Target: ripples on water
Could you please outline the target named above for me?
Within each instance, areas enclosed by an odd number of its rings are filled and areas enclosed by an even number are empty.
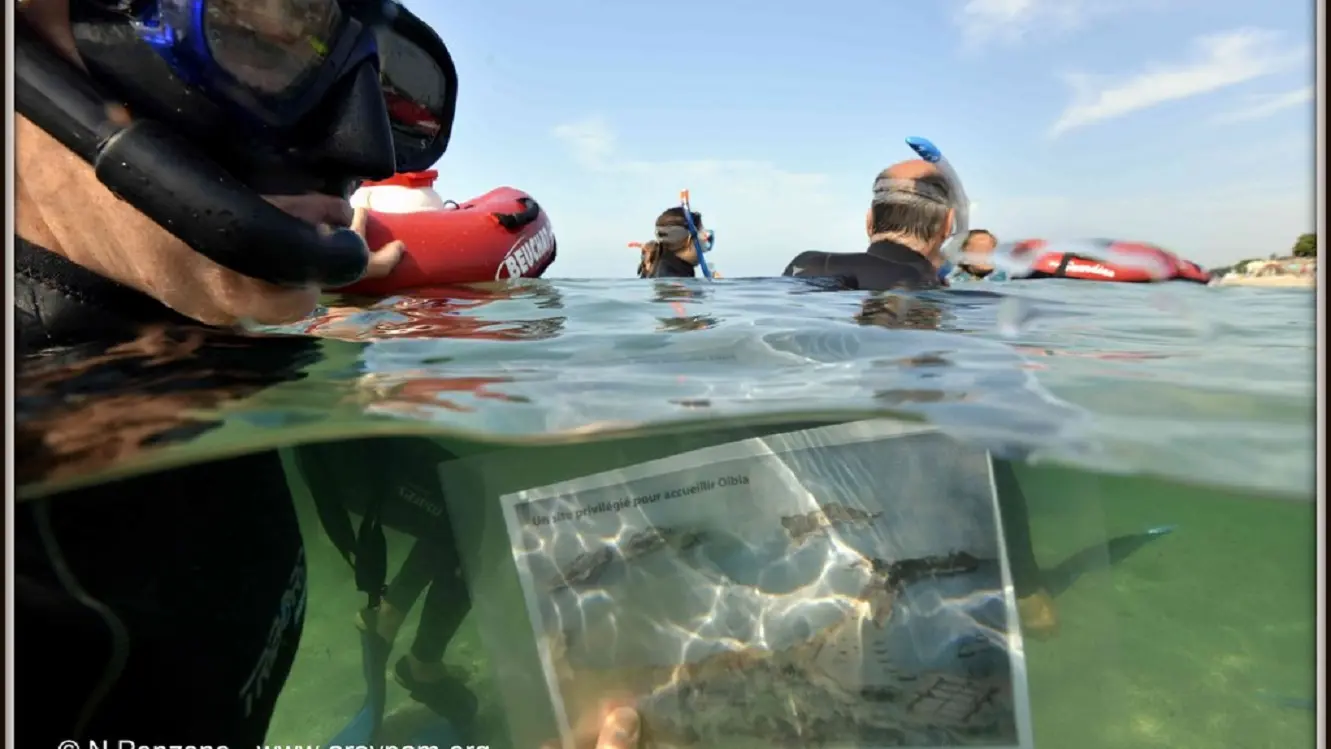
[[[303,341],[226,338],[206,334],[129,350],[82,357],[79,375],[58,361],[20,384],[19,416],[36,421],[89,394],[115,425],[113,396],[129,406],[148,393],[190,391],[175,400],[209,409],[240,395],[285,381],[238,409],[227,409],[226,422],[277,428],[310,421],[336,421],[351,432],[370,415],[409,420],[413,428],[440,428],[499,438],[530,437],[610,425],[631,428],[682,419],[890,410],[924,417],[993,448],[1105,471],[1161,473],[1178,479],[1308,496],[1312,489],[1314,373],[1313,296],[1305,292],[1199,287],[1189,284],[1143,286],[1052,281],[970,286],[916,297],[826,293],[782,281],[728,281],[690,286],[630,281],[530,282],[505,289],[452,289],[421,297],[385,299],[362,307],[334,306],[311,322],[268,332],[322,337],[327,342],[316,350]]]
[[[820,293],[792,283],[738,281],[688,287],[631,282],[565,282],[528,286],[506,298],[456,304],[389,299],[337,323],[321,323],[318,333],[374,343],[362,352],[363,365],[388,392],[432,381],[440,386],[441,403],[413,398],[412,416],[477,431],[513,435],[569,430],[603,422],[637,425],[684,417],[890,408],[924,415],[968,436],[1019,446],[1099,470],[1160,471],[1179,478],[1305,494],[1311,490],[1313,381],[1312,295],[1174,284],[1156,287],[1052,281],[969,288],[915,297]],[[468,387],[472,397],[448,398]],[[431,336],[449,337],[446,347]]]
[[[720,433],[745,423],[794,424],[887,414],[930,421],[963,440],[1020,462],[1037,553],[1047,574],[1058,576],[1063,635],[1029,649],[1036,736],[1061,736],[1083,746],[1217,746],[1301,746],[1311,741],[1311,714],[1288,707],[1311,696],[1314,423],[1314,296],[1304,291],[1048,281],[968,286],[913,296],[827,293],[781,279],[684,284],[636,281],[529,282],[502,288],[459,288],[369,302],[338,300],[311,322],[244,335],[164,330],[111,351],[68,351],[23,362],[16,385],[20,495],[32,497],[69,481],[88,481],[309,439],[392,433],[435,433],[459,446],[492,442],[523,456],[509,490],[554,479],[585,463],[587,474],[627,459],[615,448],[564,444],[600,432],[682,446],[689,440],[661,431],[669,424]],[[319,712],[331,689],[356,683],[359,660],[344,623],[356,602],[343,563],[311,546],[312,605],[303,648],[339,653],[329,661],[301,657],[274,727],[274,741],[308,742],[314,714],[322,731],[346,716]],[[1179,531],[1106,574],[1103,567],[1117,558],[1106,540],[1165,524]],[[483,683],[484,639],[473,627],[453,652]],[[1100,566],[1072,562],[1098,542]]]

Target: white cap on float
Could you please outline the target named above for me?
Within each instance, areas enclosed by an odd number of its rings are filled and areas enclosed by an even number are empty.
[[[363,182],[350,198],[349,202],[353,208],[362,208],[380,213],[390,213],[397,214],[449,209],[449,204],[432,187],[439,173],[435,170],[428,171],[400,173],[384,180]]]

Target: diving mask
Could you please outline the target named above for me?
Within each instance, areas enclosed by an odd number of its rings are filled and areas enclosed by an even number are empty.
[[[702,253],[707,253],[713,249],[714,241],[714,232],[710,230],[704,230],[696,233],[687,226],[672,225],[656,227],[655,232],[656,241],[667,247],[677,247],[682,248],[688,240],[697,238],[694,246]]]
[[[362,277],[370,255],[361,237],[346,229],[323,230],[282,212],[260,196],[318,191],[346,196],[356,181],[431,166],[448,147],[456,98],[456,72],[446,47],[432,29],[396,4],[330,0],[175,0],[109,2],[71,0],[71,28],[86,73],[52,49],[21,21],[16,36],[16,109],[91,165],[108,188],[203,255],[239,273],[278,284],[342,286]],[[112,104],[125,104],[132,117],[116,116]]]
[[[715,241],[715,235],[714,230],[707,229],[700,232],[699,236],[701,248],[701,252],[707,253],[711,252],[714,247]]]
[[[188,132],[236,137],[242,135],[279,140],[294,149],[346,150],[352,130],[380,129],[378,108],[366,105],[357,110],[357,97],[381,100],[387,110],[395,159],[390,170],[383,160],[357,167],[374,172],[356,176],[373,179],[430,168],[446,150],[455,113],[457,75],[449,51],[434,32],[395,2],[384,0],[166,0],[108,3],[72,0],[71,16],[79,51],[94,78],[144,113]],[[320,141],[338,141],[332,149]]]

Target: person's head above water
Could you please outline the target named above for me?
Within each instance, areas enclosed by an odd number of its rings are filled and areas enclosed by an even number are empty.
[[[684,208],[677,206],[665,210],[657,218],[655,224],[655,240],[660,252],[670,253],[691,265],[698,265],[698,250],[689,231],[689,223],[685,216]],[[695,211],[690,214],[693,226],[701,237],[706,235],[702,215]]]
[[[681,205],[664,210],[656,219],[653,240],[644,246],[644,261],[640,268],[640,276],[645,277],[694,277],[700,261],[699,251],[706,252],[710,241],[710,233],[704,228],[702,214],[692,210],[686,218],[685,210]],[[689,227],[690,219],[704,247],[697,247]]]
[[[402,247],[366,248],[345,199],[358,181],[427,166],[444,152],[451,132],[457,77],[444,44],[428,27],[396,4],[322,0],[303,4],[299,12],[275,4],[209,0],[199,3],[110,3],[91,0],[33,0],[19,4],[15,52],[17,235],[95,273],[147,294],[174,310],[208,324],[232,324],[246,318],[271,323],[298,318],[312,310],[322,289],[390,270]],[[408,93],[431,121],[399,122],[380,87],[381,67],[398,69],[414,85]],[[205,15],[211,30],[205,41],[190,35]]]
[[[866,216],[866,229],[871,242],[890,241],[906,246],[926,256],[936,265],[942,265],[940,250],[951,233],[955,218],[951,186],[935,165],[922,160],[912,160],[896,164],[880,172],[874,182],[872,202]]]
[[[984,229],[974,229],[969,231],[961,248],[963,255],[960,265],[964,270],[987,272],[993,270],[992,256],[997,244],[997,237],[991,232]]]
[[[998,237],[994,237],[993,231],[986,229],[973,229],[966,233],[966,241],[961,244],[961,262],[957,263],[958,267],[973,275],[987,275],[993,271],[994,267],[993,258],[994,250],[998,245]]]
[[[973,229],[968,232],[965,240],[963,244],[963,248],[974,252],[978,254],[987,254],[992,252],[996,248],[997,242],[996,236],[988,230],[984,229]]]

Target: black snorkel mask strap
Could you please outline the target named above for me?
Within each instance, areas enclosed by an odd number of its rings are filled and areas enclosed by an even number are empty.
[[[365,275],[370,253],[362,237],[347,228],[318,228],[275,207],[169,127],[149,119],[137,119],[122,125],[108,110],[109,97],[103,96],[83,73],[36,38],[21,19],[16,19],[15,48],[15,110],[91,165],[103,185],[200,254],[226,268],[246,276],[284,286],[318,285],[330,289],[351,284]]]

